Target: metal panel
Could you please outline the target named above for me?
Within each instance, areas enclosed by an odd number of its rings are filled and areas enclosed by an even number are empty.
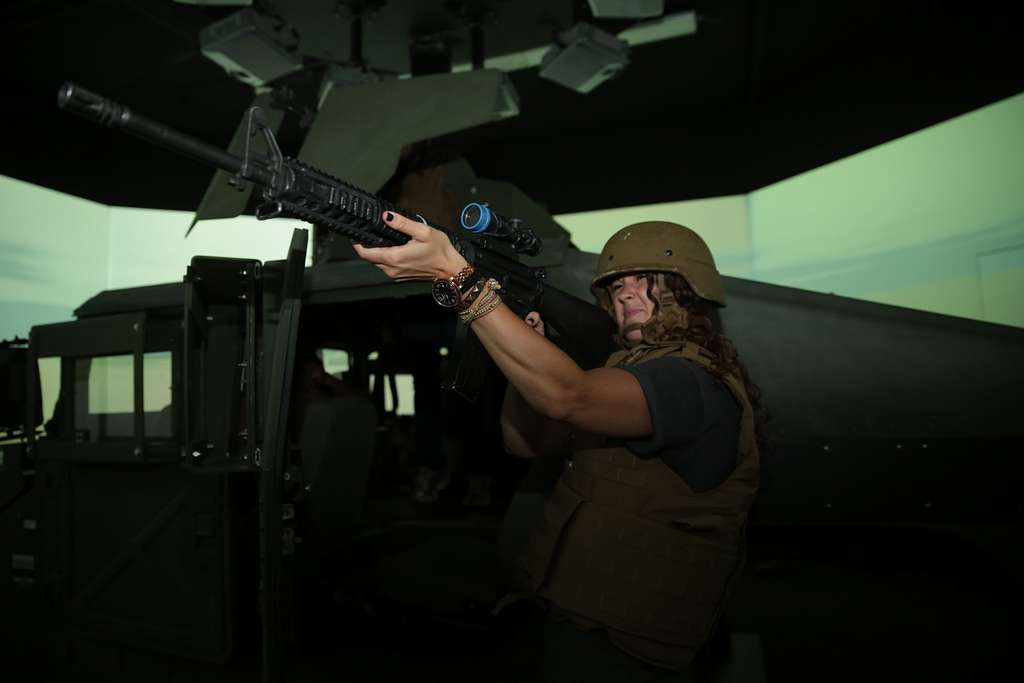
[[[755,382],[764,391],[765,401],[787,438],[840,439],[972,438],[1016,435],[1024,432],[1019,419],[1019,388],[1024,385],[1024,330],[948,316],[727,277],[726,288],[729,304],[721,313],[723,329],[734,340]]]
[[[203,257],[194,257],[186,276],[184,333],[183,447],[190,466],[210,471],[255,469],[257,372],[256,333],[261,318],[261,264],[255,260]]]
[[[52,622],[47,603],[42,579],[46,568],[40,557],[41,524],[40,513],[40,487],[31,485],[32,475],[23,472],[21,445],[4,444],[0,449],[4,451],[4,463],[0,468],[0,571],[0,648],[4,655],[5,679],[8,673],[16,674],[19,657],[25,661],[41,655],[47,645],[36,636],[45,632]],[[33,673],[42,677],[37,668]]]
[[[282,498],[287,451],[287,429],[292,380],[295,362],[295,351],[302,300],[303,274],[308,236],[307,231],[295,229],[293,235],[281,285],[281,303],[275,324],[266,328],[274,333],[272,347],[267,352],[273,360],[266,372],[265,419],[262,447],[260,490],[261,595],[263,647],[263,680],[268,683],[281,680],[283,673],[283,637],[287,627],[282,622],[282,601],[286,596],[282,566],[283,541]]]
[[[1020,445],[1024,432],[1019,415],[1020,386],[1024,386],[1024,330],[948,316],[727,277],[726,288],[729,305],[721,314],[724,331],[734,340],[771,415],[776,448],[762,469],[762,488],[754,512],[755,524],[951,526],[969,524],[1000,524],[1023,515],[1013,484],[1024,474]]]
[[[30,425],[35,427],[41,420],[42,409],[38,394],[38,373],[24,339],[16,344],[6,342],[0,343],[0,387],[5,387],[0,397],[0,434],[5,432],[13,433],[20,432]]]
[[[501,119],[512,112],[503,108],[504,94],[512,88],[507,76],[497,70],[481,70],[460,74],[439,74],[404,80],[344,86],[330,89],[298,155],[300,160],[370,192],[376,192],[394,172],[403,146]],[[406,114],[394,119],[381,118],[380,111],[401,110]]]
[[[48,462],[41,464],[41,474],[47,484],[42,521],[46,532],[41,561],[46,568],[46,587],[61,614],[54,622],[70,640],[84,637],[192,657],[223,661],[231,650],[228,538],[226,507],[226,480],[222,477],[194,477],[174,465],[152,466],[77,464]]]
[[[102,291],[87,300],[74,311],[75,317],[80,319],[88,317],[133,312],[147,311],[151,313],[156,310],[178,308],[182,306],[184,299],[184,284],[180,282]]]
[[[144,333],[145,315],[141,313],[129,313],[54,324],[37,326],[32,329],[32,346],[36,358],[57,356],[70,357],[81,357],[131,353],[136,350],[140,334]]]
[[[178,359],[181,330],[178,320],[163,318],[148,319],[144,312],[96,317],[61,324],[38,326],[32,329],[33,367],[41,357],[61,357],[61,377],[60,392],[49,434],[38,443],[39,457],[52,459],[141,462],[148,458],[164,459],[177,457],[177,450],[171,444],[177,439],[176,428],[179,423],[180,388]],[[106,405],[92,415],[88,385],[79,386],[75,368],[84,363],[91,364],[114,356],[131,356],[131,409],[112,410]],[[148,414],[145,409],[146,358],[148,352],[167,352],[171,354],[170,377],[170,404]],[[76,424],[84,416],[85,424]]]

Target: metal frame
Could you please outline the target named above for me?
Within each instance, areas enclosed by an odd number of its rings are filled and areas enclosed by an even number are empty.
[[[192,467],[206,471],[249,471],[257,469],[258,409],[257,334],[262,322],[262,267],[259,261],[245,259],[194,257],[186,274],[184,322],[182,412],[183,416],[182,455]],[[230,408],[223,433],[212,433],[206,429],[206,422],[197,418],[208,413],[209,392],[207,384],[211,368],[229,365],[238,369],[238,381],[242,397],[238,429],[234,430],[235,410]],[[238,349],[237,332],[241,332],[241,348]]]
[[[283,277],[280,309],[274,334],[271,365],[266,378],[267,389],[264,404],[266,408],[262,446],[259,513],[260,517],[261,589],[263,655],[263,681],[273,683],[282,680],[284,656],[281,619],[283,535],[282,506],[287,440],[288,417],[295,357],[295,351],[302,301],[303,279],[308,233],[297,228],[293,233]]]
[[[51,459],[85,461],[130,461],[165,460],[177,457],[177,450],[162,440],[146,438],[144,395],[145,390],[144,359],[146,353],[167,351],[172,353],[172,376],[177,376],[177,340],[173,338],[162,343],[147,344],[147,335],[153,325],[164,327],[160,323],[149,320],[145,311],[98,317],[34,327],[32,331],[30,367],[37,367],[40,358],[61,358],[61,383],[59,400],[65,411],[61,418],[61,436],[53,436],[36,443],[42,457]],[[74,363],[82,359],[131,354],[133,361],[132,417],[133,433],[129,439],[111,439],[96,443],[83,442],[75,436],[75,408]],[[36,400],[36,387],[30,382],[30,401]],[[176,415],[172,414],[172,425],[176,426]]]

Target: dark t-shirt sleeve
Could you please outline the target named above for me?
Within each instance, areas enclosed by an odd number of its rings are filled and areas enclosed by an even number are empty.
[[[624,442],[627,449],[639,457],[659,457],[697,492],[713,489],[728,478],[736,464],[740,412],[739,406],[728,388],[704,368],[686,359],[677,357],[662,357],[631,366],[617,366],[637,377],[646,398],[652,421],[652,433],[648,438]]]

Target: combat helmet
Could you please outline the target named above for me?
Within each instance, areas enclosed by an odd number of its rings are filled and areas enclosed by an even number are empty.
[[[682,225],[661,221],[650,221],[629,225],[616,232],[605,244],[598,261],[597,273],[592,282],[591,289],[598,301],[605,307],[609,306],[608,296],[604,284],[614,277],[636,272],[671,272],[680,274],[698,296],[719,306],[725,306],[725,296],[721,278],[709,248],[696,232]]]

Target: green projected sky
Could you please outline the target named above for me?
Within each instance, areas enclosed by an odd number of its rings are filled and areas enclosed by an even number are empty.
[[[70,320],[74,309],[101,290],[180,281],[192,255],[250,257],[264,261],[285,258],[293,227],[309,228],[298,221],[258,221],[250,216],[201,223],[187,240],[183,237],[192,217],[191,213],[107,206],[0,176],[0,339],[27,335],[32,325]]]
[[[749,198],[755,264],[752,272],[754,279],[944,313],[1024,326],[1024,305],[1009,306],[1009,291],[1024,292],[1024,95],[1020,95],[752,193]]]
[[[597,250],[618,227],[635,221],[662,218],[684,223],[701,233],[711,246],[721,270],[727,275],[1010,325],[1024,326],[1024,307],[1019,294],[1024,291],[1024,95],[1019,95],[746,195],[564,216],[558,219],[571,230],[582,249]]]

